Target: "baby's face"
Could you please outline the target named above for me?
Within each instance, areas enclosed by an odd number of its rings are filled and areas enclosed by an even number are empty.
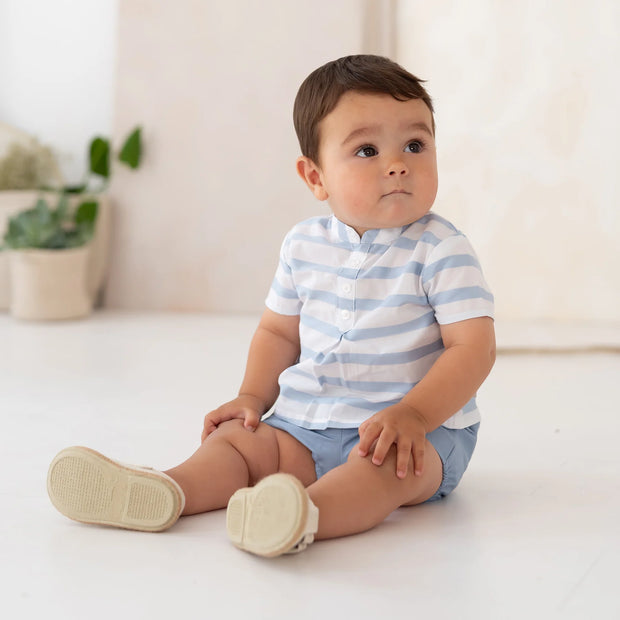
[[[320,122],[320,179],[331,209],[337,218],[355,229],[360,236],[369,229],[398,227],[410,224],[425,215],[431,208],[435,199],[438,185],[435,141],[432,132],[432,115],[425,103],[419,99],[399,101],[388,95],[363,93],[352,91],[343,95],[334,109]]]

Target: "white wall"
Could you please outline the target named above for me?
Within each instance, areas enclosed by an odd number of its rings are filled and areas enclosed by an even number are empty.
[[[118,142],[135,123],[143,123],[146,152],[144,167],[134,175],[118,168],[113,187],[115,228],[107,303],[114,307],[249,312],[259,311],[276,262],[278,246],[287,228],[301,218],[324,211],[296,177],[293,166],[298,150],[291,122],[292,101],[299,83],[312,68],[339,55],[362,52],[395,53],[396,59],[427,81],[437,107],[440,183],[437,210],[455,221],[474,240],[497,298],[498,318],[535,319],[620,320],[620,233],[618,184],[620,125],[616,119],[620,101],[617,67],[620,59],[620,4],[611,0],[497,2],[493,0],[315,0],[311,3],[286,0],[91,0],[1,0],[0,5],[0,118],[30,131],[74,159],[63,166],[76,181],[83,172],[85,145],[95,132],[114,133]],[[392,37],[391,11],[396,12],[396,38]]]
[[[499,318],[530,318],[620,320],[620,194],[618,186],[620,129],[620,82],[617,75],[620,58],[620,4],[614,0],[539,1],[501,2],[494,0],[447,0],[440,2],[398,1],[398,60],[427,81],[437,109],[440,186],[436,209],[456,222],[474,241],[495,293]]]
[[[296,221],[327,211],[304,186],[293,168],[299,150],[292,124],[292,106],[297,87],[312,69],[332,58],[364,50],[367,31],[375,28],[366,21],[365,0],[315,0],[311,3],[269,0],[146,2],[139,0],[122,0],[120,7],[117,89],[117,132],[121,134],[138,121],[143,122],[146,151],[144,166],[136,175],[119,169],[112,186],[116,215],[111,273],[106,302],[114,307],[247,312],[260,312],[277,263],[279,247],[285,233]],[[372,22],[382,18],[373,7]],[[374,37],[375,49],[384,38]],[[371,0],[372,5],[390,5]]]
[[[86,169],[86,152],[89,141],[96,134],[110,135],[113,123],[113,98],[118,0],[0,0],[0,120],[36,136],[40,141],[52,147],[60,158],[62,170],[68,182],[80,181]]]

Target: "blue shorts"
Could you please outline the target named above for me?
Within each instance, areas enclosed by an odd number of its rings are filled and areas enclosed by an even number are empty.
[[[309,429],[301,427],[274,414],[263,420],[264,423],[288,433],[310,450],[314,461],[317,478],[319,478],[330,470],[346,462],[349,453],[359,442],[358,428],[345,428]],[[476,444],[479,423],[463,429],[450,429],[440,426],[426,436],[437,452],[441,460],[443,469],[442,482],[438,490],[427,502],[443,498],[456,488],[468,465]]]

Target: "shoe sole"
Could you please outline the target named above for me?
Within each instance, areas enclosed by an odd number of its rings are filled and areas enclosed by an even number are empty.
[[[308,500],[307,493],[299,480],[289,474],[274,474],[260,481],[256,486],[238,490],[231,498],[228,504],[226,522],[228,535],[233,544],[243,550],[266,557],[274,557],[287,552],[303,537],[308,513]]]
[[[165,530],[176,522],[183,508],[182,494],[172,481],[155,471],[136,467],[127,466],[111,460],[95,451],[85,447],[71,447],[60,452],[51,463],[48,474],[47,483],[48,494],[54,506],[64,515],[79,522],[112,526],[128,529],[153,532]]]

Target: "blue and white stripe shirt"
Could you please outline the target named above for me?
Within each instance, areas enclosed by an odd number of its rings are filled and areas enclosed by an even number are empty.
[[[297,225],[287,234],[282,246],[279,265],[266,301],[267,307],[279,314],[300,316],[300,359],[279,376],[280,393],[273,410],[281,417],[304,428],[354,428],[375,413],[399,401],[421,380],[444,349],[439,325],[485,316],[493,317],[493,297],[485,281],[475,252],[466,237],[443,217],[431,213],[405,227],[367,231],[361,239],[355,230],[333,216],[312,218]],[[455,413],[443,425],[449,428],[463,428],[478,422],[480,418],[476,402],[474,397],[463,409]]]

